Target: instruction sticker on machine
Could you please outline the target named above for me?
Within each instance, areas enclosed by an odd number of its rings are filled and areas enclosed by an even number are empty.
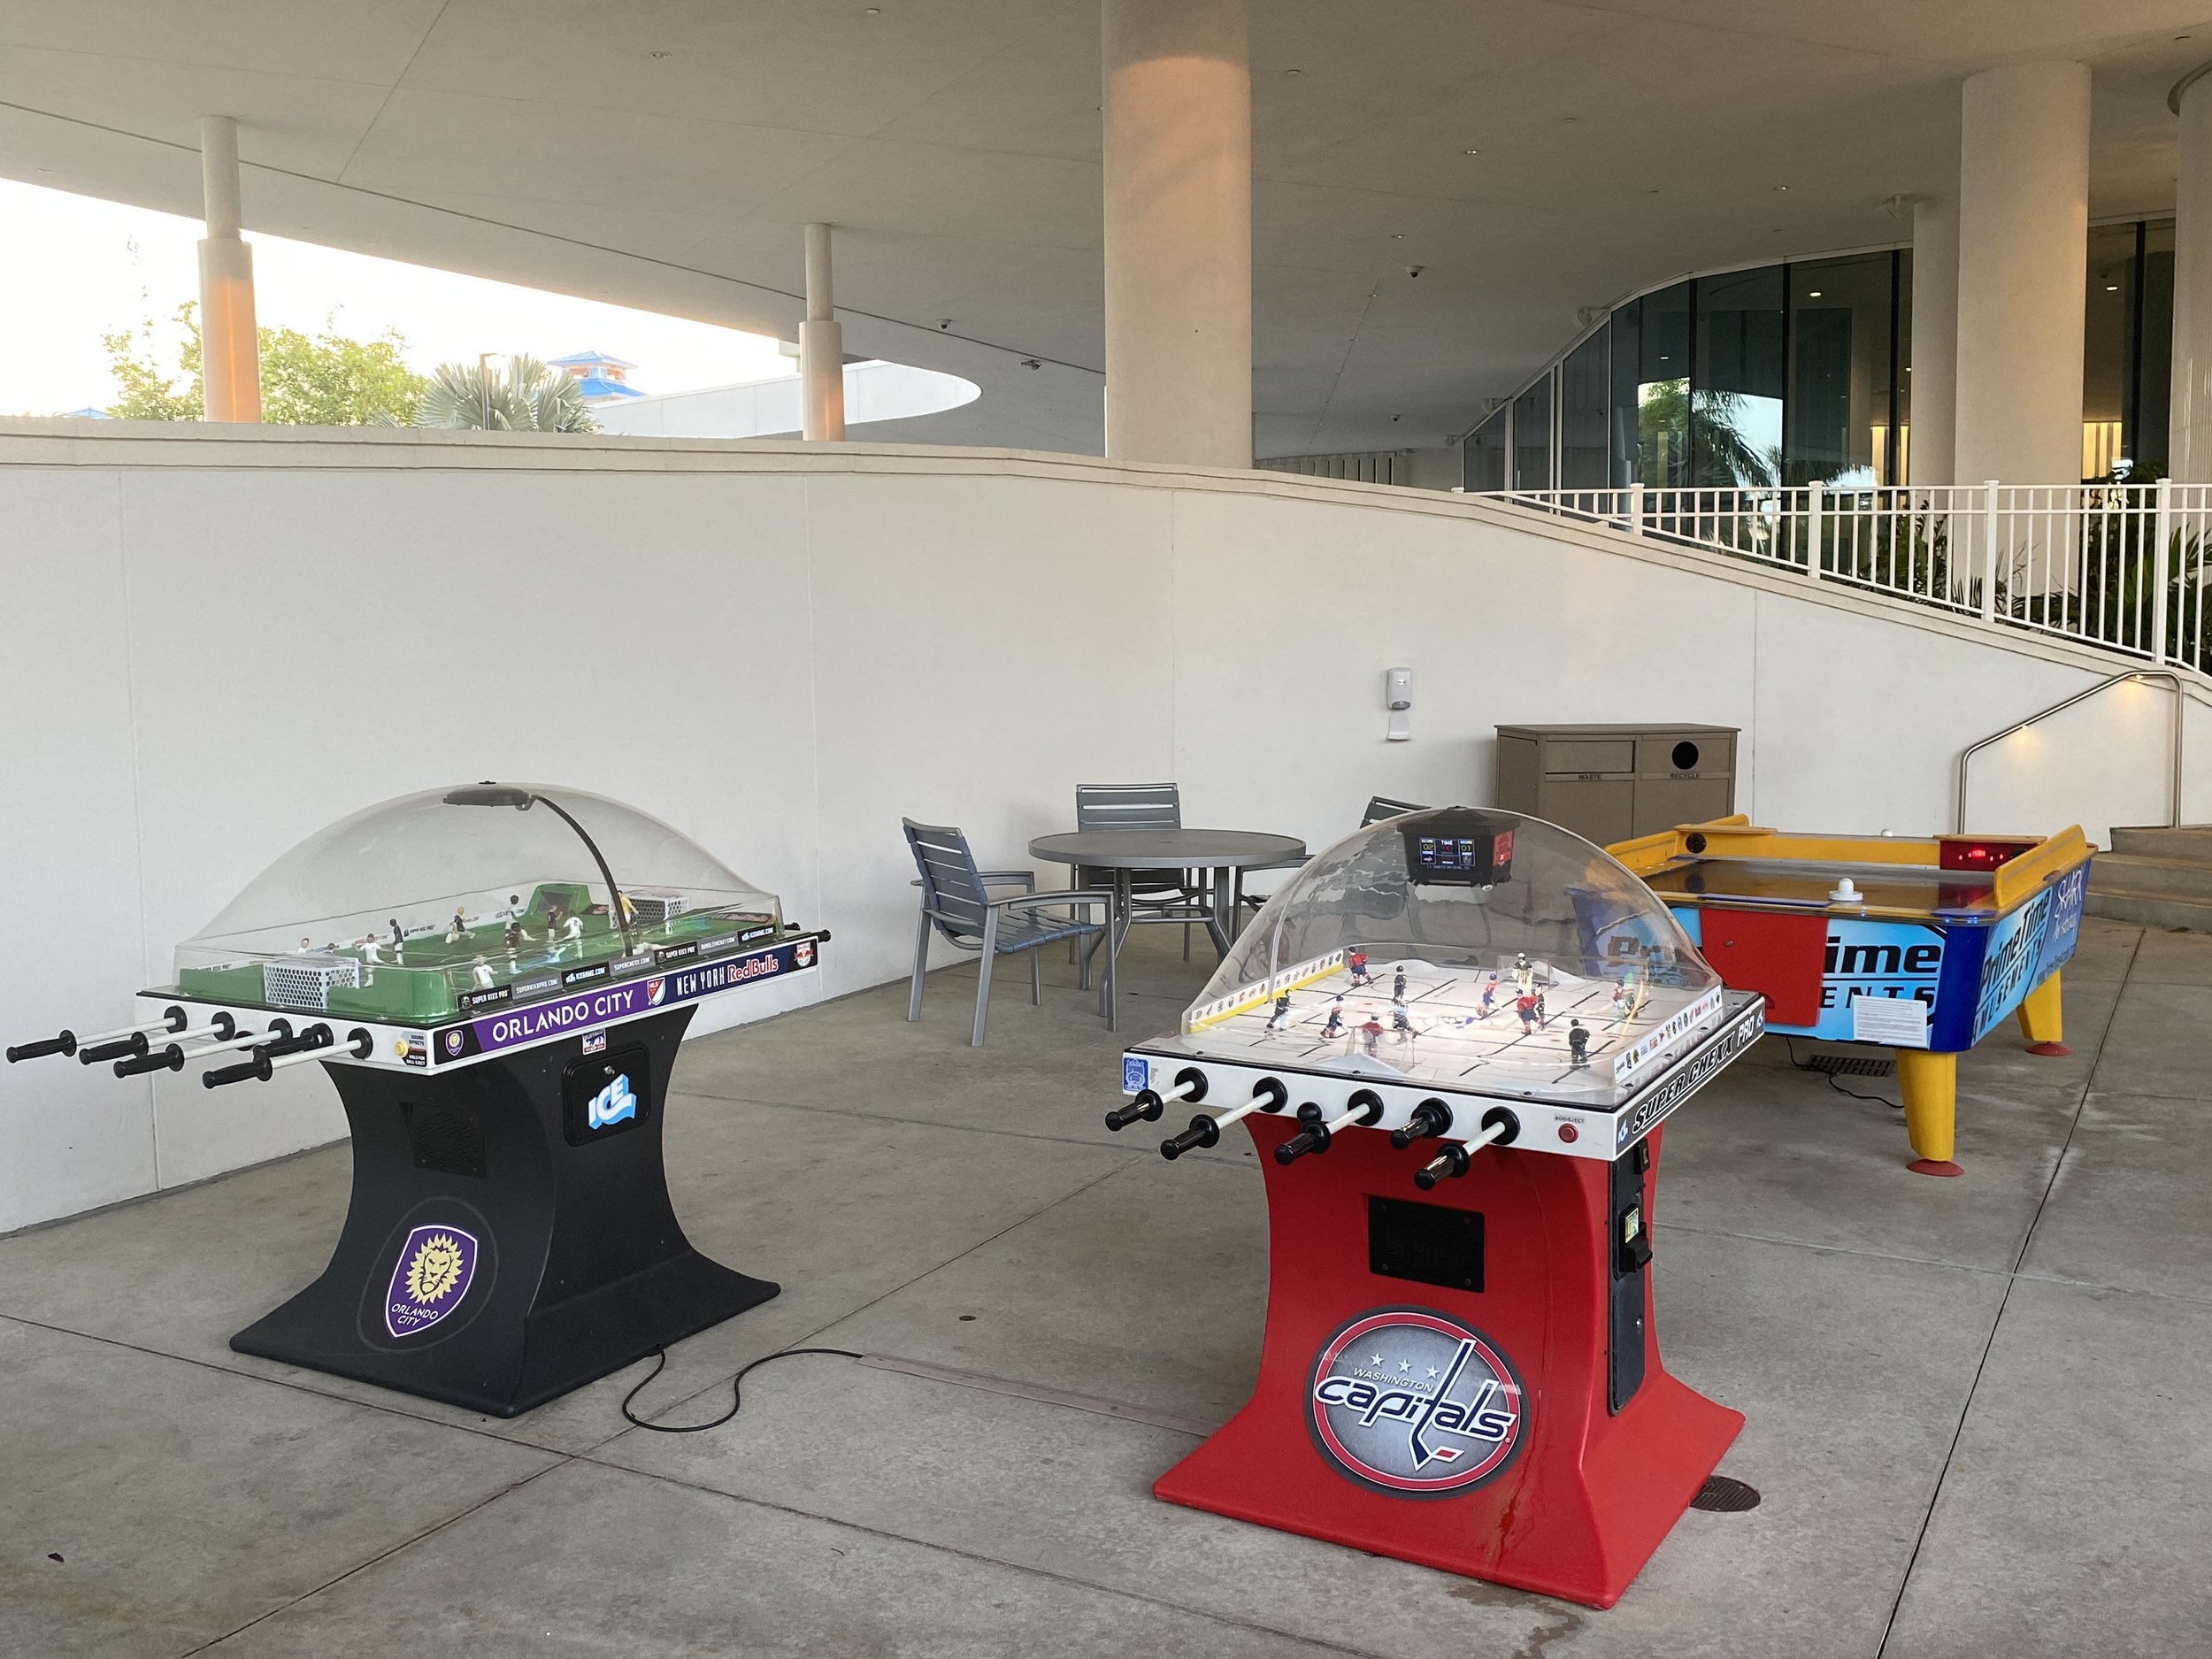
[[[1928,1004],[1915,997],[1857,995],[1851,1000],[1852,1041],[1897,1048],[1925,1048],[1929,1046]]]

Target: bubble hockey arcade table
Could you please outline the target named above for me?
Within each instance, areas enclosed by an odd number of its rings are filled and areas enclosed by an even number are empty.
[[[486,784],[401,797],[347,818],[294,848],[176,955],[176,984],[141,993],[138,1024],[79,1040],[73,1033],[8,1049],[10,1062],[51,1055],[114,1063],[119,1077],[178,1070],[204,1056],[224,1062],[199,1074],[210,1089],[262,1080],[293,1064],[325,1064],[349,1119],[353,1161],[351,1206],[328,1267],[314,1283],[231,1340],[234,1349],[509,1417],[776,1295],[779,1286],[724,1268],[693,1249],[671,1210],[663,1162],[662,1110],[676,1048],[700,1002],[816,969],[823,934],[785,924],[780,904],[669,826],[609,799],[567,788]]]
[[[1651,1214],[1662,1121],[1760,1034],[1762,999],[1724,989],[1651,892],[1600,849],[1554,826],[1501,810],[1454,808],[1409,814],[1363,831],[1312,859],[1256,917],[1178,1033],[1128,1050],[1115,1128],[1162,1117],[1171,1101],[1202,1107],[1164,1156],[1210,1148],[1241,1120],[1263,1156],[1269,1208],[1271,1284],[1260,1377],[1249,1402],[1153,1489],[1165,1500],[1601,1608],[1617,1601],[1714,1468],[1744,1421],[1663,1370],[1653,1328]]]

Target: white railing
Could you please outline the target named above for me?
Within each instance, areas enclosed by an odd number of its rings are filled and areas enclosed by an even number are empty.
[[[2212,673],[2212,617],[2208,617],[2207,555],[2212,552],[2212,486],[2161,482],[2148,485],[1980,486],[1653,488],[1479,492],[1481,496],[1793,570],[1810,578],[1890,595],[1998,625],[2033,630]]]

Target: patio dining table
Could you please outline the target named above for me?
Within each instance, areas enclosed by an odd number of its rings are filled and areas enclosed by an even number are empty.
[[[1113,882],[1113,948],[1117,953],[1130,925],[1134,873],[1209,870],[1209,907],[1202,919],[1218,953],[1225,956],[1235,934],[1245,871],[1302,864],[1308,853],[1298,838],[1267,833],[1198,828],[1090,830],[1055,833],[1036,838],[1028,845],[1032,857],[1110,873]]]

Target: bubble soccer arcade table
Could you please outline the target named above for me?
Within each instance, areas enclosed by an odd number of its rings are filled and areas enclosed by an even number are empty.
[[[780,903],[671,827],[616,802],[573,789],[487,783],[398,798],[339,822],[292,849],[176,954],[175,984],[140,993],[135,1023],[81,1040],[72,1032],[8,1049],[10,1062],[57,1055],[113,1064],[119,1077],[180,1071],[204,1058],[210,1089],[263,1081],[296,1064],[323,1064],[346,1110],[353,1151],[350,1207],[328,1266],[312,1284],[230,1340],[237,1350],[510,1417],[776,1295],[780,1286],[717,1264],[690,1246],[671,1208],[662,1153],[663,1108],[679,1043],[702,1002],[817,969],[825,933],[785,923]]]

